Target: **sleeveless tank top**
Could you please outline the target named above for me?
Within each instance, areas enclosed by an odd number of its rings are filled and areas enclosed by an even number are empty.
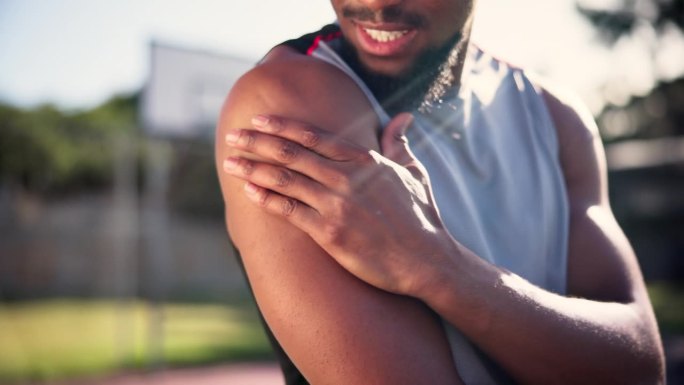
[[[444,101],[427,113],[414,112],[415,123],[407,133],[410,148],[425,167],[429,175],[436,203],[446,227],[453,237],[485,260],[516,273],[536,285],[559,294],[565,294],[569,212],[564,180],[558,157],[558,144],[555,128],[542,96],[526,72],[496,59],[470,44],[460,86]],[[379,118],[382,127],[391,119],[367,87],[338,53],[341,47],[341,34],[337,25],[328,25],[318,32],[284,43],[307,54],[336,66],[351,78],[365,94]],[[443,321],[458,372],[466,384],[496,384],[513,383],[506,374],[452,325]]]

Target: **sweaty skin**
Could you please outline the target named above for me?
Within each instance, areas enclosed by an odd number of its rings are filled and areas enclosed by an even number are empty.
[[[369,285],[345,271],[306,234],[282,218],[265,212],[251,202],[244,193],[244,181],[220,172],[220,182],[226,206],[226,221],[232,240],[240,251],[258,304],[274,334],[300,371],[312,384],[418,384],[460,384],[441,324],[431,311],[417,300],[392,294]],[[216,168],[221,169],[225,159],[242,153],[223,145],[226,134],[237,128],[248,126],[252,117],[259,112],[288,115],[325,127],[333,133],[367,148],[378,148],[376,130],[378,123],[361,91],[343,74],[328,64],[294,53],[285,48],[275,48],[262,63],[240,79],[231,92],[223,108],[217,133]],[[237,142],[255,144],[250,135],[243,135]],[[287,176],[273,175],[277,183],[287,180]]]
[[[656,323],[634,253],[613,216],[607,199],[606,170],[601,143],[594,123],[573,99],[547,89],[543,94],[558,131],[560,158],[570,206],[567,297],[553,294],[479,258],[443,231],[429,198],[429,186],[418,168],[401,169],[411,161],[410,154],[397,147],[380,155],[375,131],[378,124],[359,90],[334,68],[279,48],[261,65],[240,80],[226,101],[217,135],[217,168],[227,172],[220,172],[229,230],[242,255],[260,308],[285,350],[312,383],[431,384],[459,384],[444,333],[431,310],[458,328],[519,382],[529,384],[655,384],[664,382],[664,360]],[[410,74],[416,59],[460,31],[467,42],[472,0],[332,0],[341,28],[368,70],[391,76]],[[259,115],[271,116],[270,123],[295,128],[265,134],[251,119]],[[346,140],[354,144],[339,146],[310,138],[328,138],[324,132],[335,133],[338,144]],[[367,39],[374,37],[401,39],[386,46]],[[301,221],[303,212],[318,222]],[[454,67],[454,76],[459,79],[461,68]],[[374,178],[358,178],[359,171]],[[276,138],[287,131],[294,136]],[[392,214],[393,220],[377,219]]]
[[[569,97],[544,91],[543,95],[556,124],[560,145],[560,160],[566,183],[571,212],[568,257],[568,298],[546,291],[520,277],[483,260],[441,230],[440,220],[431,219],[436,231],[429,231],[406,210],[394,209],[405,216],[384,227],[377,223],[367,223],[368,214],[384,207],[377,202],[404,199],[403,208],[420,199],[420,189],[410,189],[412,175],[397,173],[390,159],[380,158],[370,163],[361,156],[366,150],[339,142],[335,151],[331,151],[332,144],[314,146],[281,165],[251,164],[271,172],[288,168],[296,175],[287,189],[244,175],[239,176],[253,184],[252,201],[265,210],[282,216],[303,229],[349,271],[372,285],[419,299],[459,329],[507,370],[519,382],[529,384],[565,384],[588,383],[613,384],[662,384],[664,374],[662,349],[655,320],[635,256],[611,212],[607,197],[605,164],[601,143],[591,117]],[[258,138],[248,151],[274,160],[272,149],[259,145],[265,135],[279,137],[281,147],[289,140],[304,144],[297,138],[302,124],[278,116],[278,126],[288,128],[275,130],[256,125],[252,135]],[[342,174],[355,169],[365,169],[382,188],[369,187],[365,184],[331,182],[320,176]],[[395,143],[391,156],[401,164],[412,163],[404,142],[383,138],[383,150],[388,149],[385,143]],[[285,215],[275,210],[274,202],[292,197],[297,190],[307,191],[295,198],[302,201]],[[323,203],[332,198],[342,200],[347,214],[327,208]],[[336,158],[327,156],[320,160],[309,156],[309,152],[342,154]],[[424,217],[431,217],[432,211],[429,203],[418,207]],[[328,237],[325,231],[333,223],[338,237]],[[300,220],[305,210],[312,210],[315,219]],[[416,183],[420,183],[420,173],[413,172]],[[316,189],[304,187],[313,183],[321,184]],[[401,242],[402,248],[386,247]],[[229,146],[241,147],[240,143],[228,143]],[[415,234],[409,243],[406,234]]]

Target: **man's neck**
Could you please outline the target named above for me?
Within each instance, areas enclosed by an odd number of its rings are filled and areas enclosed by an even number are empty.
[[[368,71],[360,61],[353,47],[343,39],[341,55],[348,64],[366,84],[388,114],[392,116],[404,111],[414,111],[427,112],[443,98],[449,91],[454,89],[460,84],[467,48],[467,39],[458,35],[453,38],[445,48],[433,52],[420,60],[410,72],[402,76],[393,77],[376,74]]]

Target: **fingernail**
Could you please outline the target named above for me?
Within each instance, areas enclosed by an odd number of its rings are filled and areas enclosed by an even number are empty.
[[[229,171],[227,170],[232,170],[236,168],[237,164],[238,163],[236,159],[232,158],[227,158],[229,159],[224,160],[223,165],[224,170]]]
[[[236,143],[239,138],[239,134],[238,131],[233,130],[229,130],[225,137],[225,139],[226,143],[231,144],[232,144]]]
[[[244,186],[244,188],[245,192],[249,195],[254,195],[257,191],[257,189],[255,185],[251,183],[246,183]]]
[[[268,123],[270,119],[266,116],[262,115],[258,115],[254,117],[253,117],[251,121],[255,128],[264,128]]]
[[[408,143],[408,140],[404,133],[400,133],[394,136],[394,138],[399,142],[406,144]]]

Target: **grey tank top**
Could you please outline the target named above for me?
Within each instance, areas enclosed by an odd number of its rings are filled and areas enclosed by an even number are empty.
[[[553,292],[564,294],[566,289],[567,252],[569,217],[567,195],[559,160],[556,131],[542,96],[525,72],[496,59],[471,44],[468,52],[460,88],[452,96],[425,115],[414,110],[415,124],[407,133],[410,148],[428,171],[437,206],[448,230],[453,237],[485,260],[514,272],[536,285]],[[503,372],[452,325],[444,320],[443,325],[448,336],[454,360],[461,377],[466,384],[499,384],[511,382]],[[311,55],[338,67],[354,80],[367,97],[384,127],[390,119],[370,91],[335,51],[335,41],[319,43]]]

